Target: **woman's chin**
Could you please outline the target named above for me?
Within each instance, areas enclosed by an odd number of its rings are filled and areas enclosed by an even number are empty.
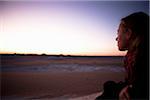
[[[118,47],[119,51],[124,51],[128,49],[124,48],[119,47],[119,49]]]

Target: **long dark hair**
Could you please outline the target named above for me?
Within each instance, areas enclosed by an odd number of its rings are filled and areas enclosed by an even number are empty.
[[[126,58],[124,62],[125,63],[124,65],[127,71],[127,74],[126,79],[128,84],[135,84],[136,87],[135,90],[137,92],[137,96],[136,97],[138,96],[143,98],[144,97],[148,97],[148,92],[149,82],[148,84],[149,76],[149,15],[146,14],[142,12],[136,12],[138,13],[134,13],[126,17],[121,19],[121,20],[125,25],[125,27],[131,29],[132,32],[131,37],[132,41],[130,45],[129,49],[125,58]]]
[[[128,79],[129,83],[133,83],[136,79],[136,77],[139,77],[136,75],[140,73],[136,71],[142,68],[135,68],[135,66],[137,67],[138,62],[142,62],[144,66],[145,64],[146,65],[145,67],[149,68],[148,67],[149,51],[149,16],[146,14],[142,12],[136,12],[138,13],[134,13],[128,16],[121,19],[121,20],[125,25],[125,27],[130,29],[132,32],[131,36],[132,42],[130,44],[129,49],[127,53],[125,63],[125,67],[127,70],[127,81]],[[146,61],[143,61],[144,60]]]

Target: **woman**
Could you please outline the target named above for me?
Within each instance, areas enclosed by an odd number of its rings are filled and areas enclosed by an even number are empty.
[[[125,82],[121,83],[115,83],[110,81],[105,83],[104,85],[104,93],[100,96],[96,98],[96,100],[100,100],[109,98],[110,99],[129,100],[133,100],[131,99],[138,100],[148,100],[149,98],[149,54],[149,16],[146,14],[142,12],[136,12],[138,13],[134,13],[126,17],[121,19],[121,22],[118,29],[118,34],[117,32],[118,37],[116,39],[118,43],[118,48],[120,51],[124,51],[127,50],[127,54],[126,54],[124,62],[124,66],[126,70],[126,73]],[[113,93],[111,96],[107,95],[108,91],[114,92]],[[107,84],[109,83],[107,90],[105,88],[106,88],[105,84]],[[113,89],[109,89],[109,87],[113,87]],[[114,86],[115,84],[115,88]]]
[[[148,49],[149,44],[148,40],[149,36],[149,16],[142,12],[138,12],[130,15],[122,19],[118,31],[118,36],[116,40],[118,41],[118,47],[120,51],[128,50],[128,51],[125,57],[124,66],[127,72],[126,78],[125,81],[127,84],[121,91],[119,95],[119,99],[122,100],[123,99],[129,100],[133,98],[134,99],[148,99],[149,93],[148,95],[149,83],[149,47]]]

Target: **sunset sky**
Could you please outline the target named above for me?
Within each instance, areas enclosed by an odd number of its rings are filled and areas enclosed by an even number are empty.
[[[40,54],[44,53],[49,54],[62,54],[69,55],[67,54],[76,55],[123,55],[126,53],[118,51],[116,39],[118,26],[121,18],[126,16],[134,12],[142,11],[148,14],[148,9],[149,2],[135,1],[137,2],[125,1],[60,1],[38,1],[33,1],[27,0],[29,1],[15,1],[11,2],[9,1],[5,2],[0,0],[0,13],[1,11],[0,18],[0,53],[35,53]]]

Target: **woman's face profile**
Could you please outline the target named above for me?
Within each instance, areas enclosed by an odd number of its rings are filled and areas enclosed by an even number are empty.
[[[124,26],[122,22],[121,22],[118,29],[116,41],[117,41],[118,48],[120,51],[124,51],[128,49],[127,46],[128,48],[128,41],[126,32],[127,32],[125,27]]]

